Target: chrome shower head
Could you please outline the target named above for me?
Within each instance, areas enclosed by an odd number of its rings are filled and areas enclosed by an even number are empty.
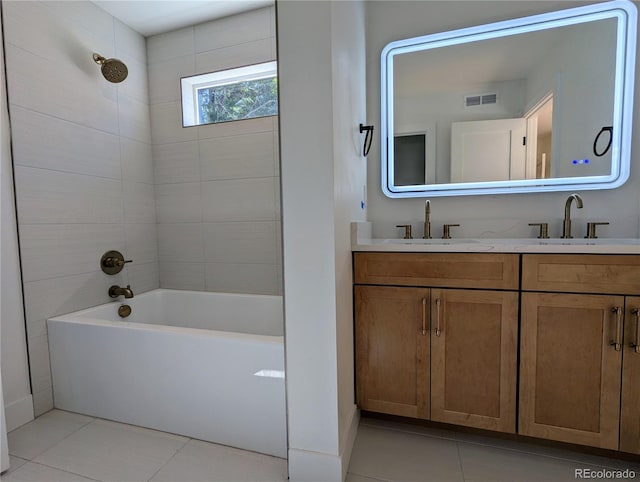
[[[126,79],[128,74],[128,70],[125,64],[121,60],[113,58],[111,59],[107,59],[94,52],[93,57],[94,61],[101,66],[101,71],[106,80],[113,83],[119,83]]]

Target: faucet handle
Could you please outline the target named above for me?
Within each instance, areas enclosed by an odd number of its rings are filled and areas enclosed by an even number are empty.
[[[112,250],[105,252],[100,261],[100,265],[103,272],[107,274],[112,275],[119,273],[123,268],[126,263],[131,263],[133,260],[125,260],[124,256],[119,251]]]
[[[530,223],[527,225],[532,226],[539,226],[539,234],[536,238],[543,239],[547,239],[549,238],[548,231],[548,223]]]
[[[443,227],[443,234],[442,239],[451,239],[450,230],[451,227],[458,227],[461,225],[459,224],[444,224]]]
[[[596,231],[596,226],[601,225],[608,225],[611,223],[607,222],[591,222],[587,223],[587,233],[585,237],[585,238],[589,239],[593,239],[597,238]]]
[[[409,224],[404,224],[402,225],[396,225],[396,227],[405,229],[405,232],[404,239],[412,239],[412,226]]]

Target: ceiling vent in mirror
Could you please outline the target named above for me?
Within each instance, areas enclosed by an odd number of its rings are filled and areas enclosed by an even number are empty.
[[[465,97],[465,107],[480,106],[478,105],[497,104],[497,93],[486,93],[488,94],[469,95]]]

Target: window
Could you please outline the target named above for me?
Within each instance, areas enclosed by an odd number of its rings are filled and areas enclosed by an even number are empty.
[[[181,78],[183,122],[183,127],[224,122],[274,115],[278,115],[277,78],[277,61],[264,63],[189,77]]]

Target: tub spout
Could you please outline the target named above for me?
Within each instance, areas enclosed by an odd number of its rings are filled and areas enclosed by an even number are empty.
[[[111,298],[116,298],[119,296],[123,296],[126,298],[133,298],[134,294],[129,285],[125,288],[116,285],[112,285],[109,289],[108,293]]]

